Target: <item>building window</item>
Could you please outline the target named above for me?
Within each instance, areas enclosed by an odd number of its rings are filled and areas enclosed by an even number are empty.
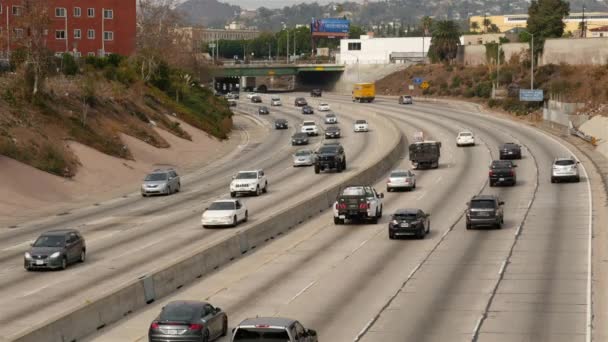
[[[75,7],[73,10],[73,16],[76,17],[81,17],[81,8],[79,7]]]
[[[88,17],[95,17],[95,9],[93,8],[89,8],[88,7],[87,12]]]
[[[94,29],[90,29],[87,31],[87,35],[88,39],[95,39],[95,31]]]
[[[348,43],[348,50],[351,51],[360,51],[361,49],[361,43],[359,42],[357,43]]]
[[[43,35],[46,36],[48,36],[48,29],[44,29],[43,31]]]
[[[93,57],[95,57],[95,52],[88,52],[88,54],[86,55]]]
[[[19,28],[14,28],[13,30],[14,36],[18,38],[22,38],[23,36],[23,31],[24,33],[23,29]]]
[[[82,38],[81,29],[74,29],[74,39],[80,39]]]
[[[21,16],[22,14],[22,8],[21,6],[17,6],[13,5],[12,8],[12,15],[17,16]]]
[[[112,41],[114,36],[113,37],[113,32],[111,31],[104,31],[104,40],[107,41]]]
[[[113,19],[113,10],[111,9],[104,9],[104,19]]]
[[[65,8],[55,8],[55,16],[63,18],[67,16],[67,13]]]
[[[65,40],[66,38],[66,34],[65,30],[56,30],[55,38],[59,40]]]

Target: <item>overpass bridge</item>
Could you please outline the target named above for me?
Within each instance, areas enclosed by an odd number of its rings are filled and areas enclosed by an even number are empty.
[[[227,91],[235,88],[244,89],[250,89],[257,88],[259,92],[272,91],[288,91],[304,85],[316,86],[331,83],[337,81],[345,69],[345,65],[335,64],[273,64],[265,63],[263,64],[241,64],[225,65],[214,70],[213,74],[215,88],[219,91]]]

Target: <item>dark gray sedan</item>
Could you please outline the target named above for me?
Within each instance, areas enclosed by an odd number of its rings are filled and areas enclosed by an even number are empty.
[[[77,262],[84,262],[86,257],[86,247],[85,240],[77,230],[69,229],[55,230],[43,233],[32,245],[29,251],[24,254],[24,268],[29,271],[35,269],[65,269],[70,263]]]
[[[340,138],[341,136],[341,132],[339,127],[335,126],[330,126],[325,128],[325,138]]]
[[[151,324],[149,329],[148,338],[149,342],[208,342],[227,335],[228,329],[228,319],[226,313],[219,308],[205,302],[193,301],[174,301],[163,307],[160,314]]]
[[[299,145],[308,145],[309,141],[308,135],[305,133],[295,133],[292,137],[292,146]]]

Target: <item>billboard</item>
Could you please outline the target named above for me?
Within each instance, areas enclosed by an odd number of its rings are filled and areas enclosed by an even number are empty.
[[[323,19],[317,19],[313,18],[311,24],[311,33],[313,37],[330,37],[328,38],[338,37],[342,38],[344,37],[348,37],[350,25],[350,21],[346,19],[327,18]]]

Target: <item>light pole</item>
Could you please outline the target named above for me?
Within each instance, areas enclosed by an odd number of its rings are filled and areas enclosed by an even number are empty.
[[[283,24],[283,29],[285,29],[287,33],[286,46],[286,61],[288,65],[289,63],[289,31],[285,22],[281,22],[282,26]]]
[[[530,54],[531,58],[531,82],[530,89],[533,90],[534,88],[534,61],[535,57],[534,52],[534,34],[530,33],[529,31],[521,29],[523,30],[519,31],[522,32],[529,34],[531,37],[531,50]]]

